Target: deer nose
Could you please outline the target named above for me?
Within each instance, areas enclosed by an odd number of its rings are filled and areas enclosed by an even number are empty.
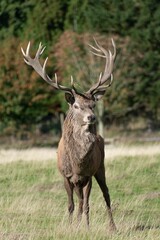
[[[90,122],[95,122],[96,118],[95,115],[90,115],[89,114],[88,119]]]

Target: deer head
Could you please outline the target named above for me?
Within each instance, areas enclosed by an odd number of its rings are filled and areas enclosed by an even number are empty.
[[[113,55],[110,50],[105,50],[102,46],[101,47],[95,39],[94,39],[96,47],[89,45],[93,51],[90,51],[95,55],[104,58],[106,62],[104,72],[99,74],[99,78],[96,84],[91,87],[87,92],[81,93],[75,88],[74,83],[72,76],[71,77],[71,88],[59,84],[57,79],[57,75],[55,73],[55,82],[47,75],[46,71],[46,67],[48,56],[42,66],[39,60],[41,55],[44,51],[45,47],[44,48],[40,42],[39,47],[34,58],[31,58],[29,53],[30,49],[30,41],[27,47],[26,52],[21,48],[22,53],[24,57],[24,61],[29,65],[33,67],[38,74],[49,84],[56,89],[60,90],[65,92],[65,97],[70,106],[74,111],[74,117],[78,116],[77,121],[81,121],[81,125],[86,124],[91,124],[95,123],[96,118],[94,112],[95,102],[99,100],[105,93],[106,89],[111,86],[113,79],[112,70],[113,72],[113,64],[115,59],[116,53],[116,48],[114,42],[112,38]],[[107,86],[105,84],[108,82]]]

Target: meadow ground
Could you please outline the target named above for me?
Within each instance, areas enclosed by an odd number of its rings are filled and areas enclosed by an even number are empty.
[[[67,197],[63,185],[63,180],[57,169],[55,158],[56,156],[54,149],[31,149],[18,151],[13,149],[7,150],[0,149],[0,239],[5,240],[57,240],[61,239],[68,240],[76,239],[93,240],[101,240],[105,239],[118,240],[158,240],[160,235],[160,145],[142,145],[140,146],[132,146],[128,147],[120,146],[108,146],[106,150],[106,177],[112,201],[113,213],[118,230],[115,234],[111,234],[108,229],[108,220],[104,201],[100,190],[96,182],[93,180],[93,186],[90,198],[90,218],[91,226],[89,232],[85,226],[85,221],[82,220],[81,226],[77,227],[76,216],[76,210],[75,208],[74,221],[71,227],[68,223],[67,202]],[[75,195],[75,203],[77,203],[77,199]]]

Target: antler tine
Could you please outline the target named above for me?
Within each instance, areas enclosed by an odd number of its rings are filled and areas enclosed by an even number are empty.
[[[48,57],[47,57],[44,62],[43,67],[43,72],[45,72],[46,65],[48,60]]]
[[[110,50],[106,51],[105,50],[106,62],[104,73],[101,79],[101,85],[105,83],[106,81],[110,76],[112,72],[113,64],[112,58],[112,54]]]
[[[95,38],[93,37],[94,40],[96,45],[97,45],[98,48],[95,47],[90,44],[87,45],[89,46],[94,50],[100,53],[102,53],[103,52],[101,48]],[[99,56],[103,58],[105,58],[105,55],[102,55],[94,52],[90,50],[91,53],[97,56]]]
[[[30,44],[30,40],[27,46],[26,52],[26,56],[29,56]]]
[[[96,48],[91,45],[88,45],[91,47],[96,51],[99,53],[92,52],[94,55],[105,58],[106,60],[105,68],[104,71],[103,76],[101,73],[101,78],[99,78],[98,83],[94,85],[89,89],[87,93],[93,94],[99,90],[105,89],[110,86],[113,80],[113,76],[112,73],[113,69],[113,65],[116,55],[116,47],[113,39],[111,39],[112,44],[113,48],[113,55],[110,50],[107,50],[105,49],[101,46],[99,44],[96,40],[94,37],[94,39],[95,43],[98,48]],[[109,84],[102,87],[102,85],[111,77]],[[101,53],[103,54],[98,54]]]
[[[36,58],[38,58],[39,60],[39,58],[42,54],[44,51],[46,47],[45,45],[44,48],[41,42],[40,43],[38,49],[36,53],[35,59]]]
[[[99,79],[95,86],[97,89],[99,87],[101,83],[102,73],[102,71],[99,76]]]
[[[71,77],[71,86],[74,86],[74,82],[72,74]]]
[[[101,52],[101,50],[97,48],[96,48],[90,44],[87,45],[89,46],[93,49],[98,52]]]
[[[113,56],[114,60],[116,56],[116,46],[114,41],[113,38],[111,39],[114,51]]]
[[[94,52],[90,50],[91,53],[97,56],[104,58],[107,58],[103,55],[101,55]]]
[[[38,49],[34,58],[31,58],[29,53],[30,49],[30,41],[27,46],[26,52],[24,51],[22,47],[21,48],[22,53],[24,57],[24,60],[26,63],[27,64],[33,67],[33,68],[46,82],[55,88],[61,90],[72,93],[73,95],[73,89],[71,88],[66,87],[59,84],[58,83],[57,75],[55,73],[55,82],[47,75],[46,70],[46,66],[48,58],[48,56],[45,60],[43,66],[41,64],[39,60],[40,57],[44,51],[46,47],[44,46],[40,43]]]
[[[64,91],[73,93],[71,88],[66,87],[59,84],[58,81],[57,75],[55,72],[55,83],[54,83],[57,89],[62,90]]]
[[[115,44],[113,40],[114,39],[111,39],[113,47],[114,47],[114,52],[113,56],[110,50],[107,50],[103,48],[103,47],[99,45],[95,38],[94,39],[94,40],[96,44],[101,51],[102,52],[105,54],[102,56],[106,58],[106,63],[105,67],[104,74],[102,77],[101,82],[102,85],[106,79],[107,80],[110,75],[111,75],[112,68],[113,66],[113,64],[112,57],[114,61],[115,56],[116,52],[115,54]]]

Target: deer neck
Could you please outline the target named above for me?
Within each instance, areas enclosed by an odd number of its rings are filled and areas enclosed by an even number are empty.
[[[71,162],[71,165],[75,166],[77,172],[79,172],[79,163],[81,166],[84,162],[86,165],[86,158],[88,162],[91,156],[92,158],[92,151],[94,151],[94,147],[97,141],[96,130],[96,129],[95,125],[78,125],[75,119],[74,120],[73,112],[68,112],[68,113],[64,122],[63,129],[63,134],[62,136],[64,140],[65,146],[64,145],[65,150],[65,154]]]
[[[87,125],[82,123],[82,124],[77,123],[76,119],[74,119],[73,112],[71,111],[69,111],[64,122],[63,129],[63,135],[65,139],[71,140],[73,137],[76,143],[76,141],[79,141],[77,142],[82,141],[84,144],[86,140],[88,143],[88,137],[90,140],[90,142],[94,141],[97,133],[96,132],[96,126],[95,124]]]

